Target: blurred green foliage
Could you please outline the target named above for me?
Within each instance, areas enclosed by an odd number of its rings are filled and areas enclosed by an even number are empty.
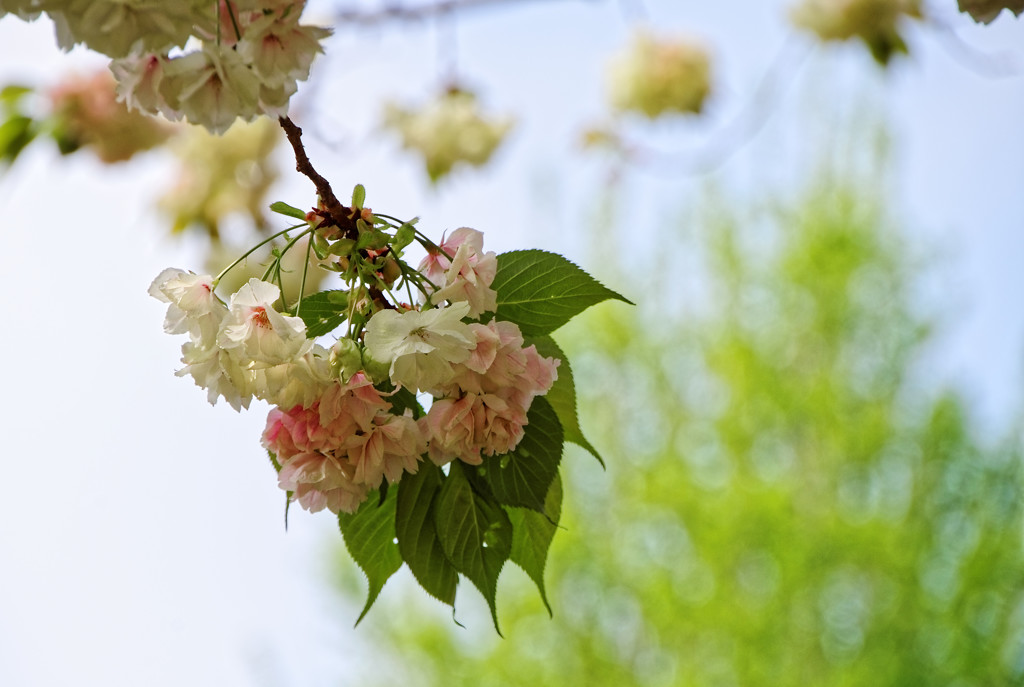
[[[960,397],[934,388],[920,364],[930,327],[911,302],[919,267],[871,192],[832,179],[787,207],[750,213],[720,209],[705,215],[687,245],[661,248],[695,271],[650,269],[665,278],[644,290],[640,308],[605,304],[557,335],[576,366],[584,429],[607,458],[607,473],[579,449],[569,447],[563,463],[566,503],[546,574],[554,619],[527,590],[525,576],[506,569],[498,599],[506,640],[488,634],[486,617],[465,618],[466,631],[398,589],[386,589],[371,627],[375,670],[385,667],[405,684],[441,685],[790,686],[1002,685],[1024,683],[1024,557],[1021,552],[1021,457],[1017,440],[980,440]],[[693,307],[679,307],[681,281],[699,284]]]

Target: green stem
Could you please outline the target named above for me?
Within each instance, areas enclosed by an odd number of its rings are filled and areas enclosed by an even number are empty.
[[[299,240],[313,231],[313,227],[308,227],[289,241],[281,250],[279,254],[274,260],[265,272],[262,279],[264,282],[274,272],[277,278],[278,284],[282,292],[281,299],[283,304],[286,302],[284,296],[283,284],[281,280],[281,261],[286,254],[295,244]]]
[[[215,288],[221,279],[232,269],[254,252],[263,246],[277,238],[306,224],[298,224],[283,230],[258,243],[221,271],[213,281],[212,283]]]
[[[440,252],[450,260],[451,260],[455,257],[447,253],[440,245],[435,243],[424,234],[414,227],[413,228],[418,242],[430,253],[435,250]]]
[[[235,13],[230,0],[226,0],[225,2],[232,25],[234,31],[236,36],[236,41],[241,41],[241,34],[237,20],[235,16]],[[218,24],[219,27],[219,21]]]
[[[307,277],[310,259],[310,254],[313,241],[312,235],[307,242],[307,249],[299,293],[295,309],[295,315],[297,318],[300,314],[300,310],[305,291]]]
[[[378,217],[392,221],[398,223],[399,227],[405,224],[409,224],[409,222],[402,220],[392,216],[381,213],[374,212],[373,215],[374,217]]]

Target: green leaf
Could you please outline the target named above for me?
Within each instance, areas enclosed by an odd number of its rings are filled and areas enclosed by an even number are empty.
[[[413,419],[418,419],[425,414],[414,393],[407,388],[402,387],[388,398],[392,405],[392,412],[395,414],[403,414],[407,409],[412,411]]]
[[[402,557],[395,541],[396,533],[395,529],[397,490],[391,489],[383,502],[374,496],[369,497],[354,514],[338,513],[339,526],[349,553],[366,575],[368,582],[368,596],[366,604],[357,620],[356,625],[365,617],[386,582],[402,566]]]
[[[352,253],[355,246],[355,241],[351,239],[338,239],[331,244],[328,252],[333,255],[344,256],[348,256]]]
[[[348,306],[348,292],[339,290],[330,290],[317,293],[302,299],[299,314],[306,326],[308,339],[324,335],[334,330],[345,320]]]
[[[533,400],[527,416],[528,420],[523,438],[513,451],[505,455],[485,457],[479,469],[497,501],[503,505],[524,507],[543,512],[546,495],[557,472],[563,446],[563,431],[555,411],[544,397],[538,397]]]
[[[560,477],[556,474],[545,500],[544,513],[520,508],[506,508],[513,528],[513,536],[510,559],[525,571],[537,586],[550,616],[552,612],[546,593],[544,577],[547,555],[560,518],[563,492]]]
[[[32,118],[16,114],[0,124],[0,161],[9,164],[13,164],[20,154],[34,139],[38,132],[35,122]]]
[[[276,472],[280,473],[281,466],[277,459],[277,455],[273,452],[267,449],[267,453],[270,461]]]
[[[573,374],[567,357],[550,335],[529,340],[525,343],[535,345],[537,350],[542,356],[555,358],[561,361],[557,371],[557,379],[551,388],[544,397],[550,403],[556,414],[564,432],[564,439],[580,446],[589,452],[605,467],[605,463],[597,451],[584,436],[578,422],[576,393]]]
[[[369,249],[378,250],[387,245],[391,237],[382,231],[378,229],[371,227],[364,222],[362,226],[366,227],[360,232],[355,245],[355,249]]]
[[[306,219],[306,212],[280,201],[278,201],[271,204],[270,208],[273,212],[305,221]]]
[[[366,194],[365,187],[361,184],[356,184],[353,190],[351,203],[353,208],[362,209],[364,205]]]
[[[27,95],[33,92],[32,88],[27,86],[15,84],[10,84],[0,89],[0,103],[10,106],[16,105],[19,102]]]
[[[538,336],[550,333],[587,308],[608,299],[616,299],[632,304],[629,300],[602,285],[577,266],[562,256],[539,250],[525,250],[506,253],[497,256],[498,268],[492,287],[497,293],[497,318],[515,322],[525,335]]]
[[[314,232],[313,231],[311,244],[312,248],[318,259],[325,260],[329,254],[330,246],[326,239],[318,233]]]
[[[461,462],[457,461],[450,464],[450,471],[439,492],[435,509],[435,523],[438,536],[445,554],[454,567],[463,574],[481,591],[489,606],[496,631],[500,634],[496,611],[496,593],[498,576],[511,551],[512,527],[505,511],[495,502],[474,491],[465,473],[465,468]]]
[[[415,238],[415,229],[410,223],[404,223],[396,232],[391,245],[396,252],[399,252],[412,243]]]
[[[442,547],[434,523],[434,513],[436,498],[444,478],[440,468],[428,461],[421,463],[418,473],[404,476],[398,486],[396,529],[399,550],[403,559],[424,590],[444,603],[454,607],[458,573],[448,560]]]

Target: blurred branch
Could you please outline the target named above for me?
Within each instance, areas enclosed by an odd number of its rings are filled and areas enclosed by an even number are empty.
[[[930,24],[937,32],[939,36],[939,42],[944,48],[949,56],[966,69],[980,76],[988,78],[1002,78],[1020,75],[1021,71],[1016,54],[1006,51],[990,53],[975,47],[964,41],[953,27],[947,22],[933,19]]]
[[[783,44],[762,78],[750,101],[737,116],[712,137],[711,143],[695,151],[669,151],[657,150],[629,140],[621,140],[622,151],[626,161],[656,171],[672,175],[692,175],[709,173],[717,169],[747,144],[763,129],[780,103],[782,96],[799,74],[799,69],[814,49],[801,41],[790,39]]]
[[[335,15],[335,21],[339,24],[349,24],[367,26],[389,23],[418,22],[471,10],[483,9],[503,5],[519,5],[527,3],[540,4],[552,4],[565,0],[439,0],[432,3],[417,5],[388,4],[376,9],[360,9],[340,10]],[[596,2],[600,0],[576,0],[584,2]]]

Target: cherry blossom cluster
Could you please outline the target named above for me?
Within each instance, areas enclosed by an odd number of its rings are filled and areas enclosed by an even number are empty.
[[[297,89],[297,82],[307,79],[313,58],[322,51],[320,42],[331,33],[326,29],[298,24],[306,0],[177,0],[171,3],[154,0],[0,0],[0,15],[10,12],[27,19],[44,12],[55,22],[58,44],[66,50],[81,43],[114,59],[110,67],[118,82],[118,96],[132,109],[199,124],[216,133],[224,132],[238,117],[250,122],[258,115],[284,116],[290,99]]]
[[[223,397],[236,411],[258,398],[276,406],[269,414],[262,442],[277,463],[279,486],[309,511],[355,512],[373,490],[399,481],[404,473],[416,473],[424,458],[440,466],[455,460],[478,466],[485,456],[509,454],[522,440],[532,400],[552,388],[560,360],[542,357],[533,345],[527,346],[517,324],[485,317],[496,310],[496,293],[490,288],[498,268],[494,252],[483,252],[482,233],[464,227],[454,232],[421,262],[416,273],[424,286],[419,305],[373,303],[371,298],[353,302],[349,318],[366,322],[364,327],[341,338],[328,349],[312,341],[303,318],[279,310],[280,287],[253,277],[224,303],[215,293],[217,279],[172,268],[163,271],[150,286],[150,295],[169,304],[163,328],[170,334],[187,334],[179,376],[189,376],[206,391],[211,405]],[[430,394],[432,401],[426,413],[414,413],[415,398],[414,394]]]

